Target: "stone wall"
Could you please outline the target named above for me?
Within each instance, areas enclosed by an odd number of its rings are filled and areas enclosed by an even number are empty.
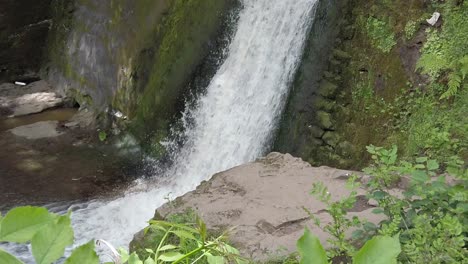
[[[347,148],[347,143],[341,143],[334,132],[336,128],[336,122],[333,115],[337,107],[335,100],[341,90],[339,71],[334,65],[338,65],[349,59],[349,55],[339,50],[333,50],[333,46],[352,32],[345,29],[348,22],[346,18],[349,10],[348,1],[321,1],[316,14],[316,18],[309,34],[309,39],[304,52],[304,56],[291,89],[287,107],[282,119],[274,149],[281,152],[287,152],[301,157],[314,164],[323,163],[327,158],[321,153],[320,149]],[[344,30],[346,34],[338,34]],[[332,63],[330,68],[329,61]]]

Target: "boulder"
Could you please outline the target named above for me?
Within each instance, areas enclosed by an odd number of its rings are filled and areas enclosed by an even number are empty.
[[[243,255],[259,261],[263,261],[279,255],[284,256],[296,251],[296,241],[303,233],[306,226],[326,245],[329,235],[315,225],[304,208],[306,208],[322,221],[323,226],[331,222],[331,217],[326,213],[324,204],[309,194],[313,183],[322,182],[328,187],[334,201],[340,199],[351,193],[346,187],[347,178],[354,172],[325,167],[313,168],[310,164],[288,154],[272,153],[266,157],[245,165],[239,166],[213,176],[211,180],[203,183],[195,190],[180,197],[174,202],[166,204],[156,210],[156,214],[159,218],[193,209],[205,220],[208,228],[213,231],[224,231],[234,227],[234,231],[230,235],[231,243],[237,247]],[[378,216],[371,213],[372,209],[365,201],[348,212],[350,217],[357,216],[375,223],[381,220]],[[144,244],[146,233],[140,232],[131,243],[135,246]],[[366,190],[358,189],[359,195],[363,195]]]
[[[60,106],[64,103],[64,99],[53,91],[51,86],[46,81],[37,81],[24,86],[17,85],[9,83],[0,84],[0,107],[3,111],[0,111],[0,117],[4,115],[12,117],[21,116],[41,112],[47,109]]]
[[[317,111],[316,117],[317,117],[318,124],[321,128],[331,130],[334,126],[332,119],[333,120],[330,113],[329,113],[322,111]]]
[[[332,99],[335,97],[338,87],[337,85],[325,79],[323,79],[320,85],[318,92],[323,97]]]
[[[340,139],[339,135],[335,132],[331,131],[326,131],[322,138],[325,143],[330,146],[334,148],[340,143]]]

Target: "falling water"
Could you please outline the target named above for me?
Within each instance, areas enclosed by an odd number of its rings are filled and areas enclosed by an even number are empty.
[[[173,166],[165,173],[170,182],[154,186],[146,182],[140,182],[137,186],[139,190],[130,190],[123,196],[114,200],[93,202],[74,212],[72,218],[78,245],[94,238],[102,238],[117,246],[126,246],[132,238],[133,234],[144,227],[153,214],[153,210],[164,203],[168,194],[174,197],[192,190],[202,181],[207,179],[215,173],[252,160],[262,155],[267,149],[286,99],[288,90],[301,56],[309,25],[312,21],[314,8],[317,0],[242,0],[243,7],[240,13],[236,32],[229,47],[228,55],[209,85],[193,106],[187,107],[182,121],[187,125],[184,135],[186,139],[182,148],[172,155],[174,160]]]

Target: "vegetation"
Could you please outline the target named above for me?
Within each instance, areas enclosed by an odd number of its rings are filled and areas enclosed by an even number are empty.
[[[467,213],[468,189],[468,170],[463,168],[463,162],[459,160],[445,164],[446,171],[442,172],[440,164],[436,161],[423,157],[417,158],[414,163],[402,161],[398,162],[396,145],[390,149],[372,146],[368,146],[368,150],[374,161],[373,165],[364,170],[372,177],[364,186],[368,192],[367,197],[377,203],[377,207],[372,211],[376,214],[383,214],[385,219],[376,225],[355,217],[350,219],[347,215],[347,211],[353,207],[356,201],[356,189],[361,186],[356,176],[350,177],[349,184],[351,191],[349,196],[339,201],[331,201],[331,196],[326,187],[320,183],[314,184],[312,192],[316,197],[328,205],[327,212],[332,216],[333,222],[323,228],[316,217],[311,214],[317,225],[330,234],[329,243],[332,247],[326,254],[307,230],[302,239],[307,241],[309,250],[322,257],[323,261],[303,263],[328,263],[328,259],[336,260],[343,259],[348,263],[351,258],[354,263],[359,263],[356,258],[361,257],[365,254],[372,254],[368,243],[373,243],[395,243],[399,245],[388,244],[386,250],[380,249],[378,256],[383,257],[383,253],[395,252],[385,257],[385,262],[380,262],[376,259],[366,263],[396,263],[397,259],[401,263],[464,263],[468,257],[468,251],[465,246],[468,223]],[[410,183],[404,192],[400,194],[391,191],[395,184],[409,176]],[[303,248],[305,242],[300,240],[299,250],[303,258],[308,254],[313,254]],[[358,252],[356,246],[373,236]],[[355,229],[351,238],[345,235],[351,228]],[[450,184],[447,178],[451,178]]]
[[[372,44],[385,53],[389,53],[395,44],[396,44],[395,37],[389,26],[386,22],[380,20],[373,17],[369,17],[367,21],[366,28],[367,32],[372,41]]]
[[[419,61],[417,66],[423,73],[427,74],[435,81],[446,84],[447,88],[442,94],[440,98],[444,99],[452,97],[456,95],[459,89],[463,88],[465,84],[465,78],[468,73],[468,34],[465,33],[468,31],[468,22],[466,18],[468,15],[468,2],[458,5],[452,2],[444,5],[438,5],[442,10],[444,22],[443,30],[439,31],[432,28],[427,29],[428,39],[423,48],[423,53]]]
[[[33,256],[37,264],[49,264],[54,262],[63,257],[66,247],[72,245],[74,238],[74,233],[71,226],[70,213],[62,216],[48,212],[46,208],[26,206],[27,207],[18,207],[8,212],[3,219],[0,214],[0,242],[30,243]],[[65,264],[85,263],[90,264],[99,263],[98,257],[94,250],[94,241],[90,241],[89,243],[82,245],[74,250],[69,258],[65,260]],[[0,263],[5,264],[19,264],[23,262],[7,252],[0,249]]]

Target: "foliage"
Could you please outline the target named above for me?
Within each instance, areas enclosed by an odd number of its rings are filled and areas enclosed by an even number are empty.
[[[371,157],[375,164],[376,165],[364,169],[364,172],[368,174],[373,176],[370,182],[370,186],[390,186],[395,183],[399,179],[399,175],[394,173],[395,169],[396,162],[397,156],[397,146],[393,145],[389,150],[371,145],[366,147],[368,152],[372,155]]]
[[[206,263],[210,264],[231,263],[238,263],[236,264],[248,263],[246,259],[240,257],[238,250],[226,243],[226,234],[223,234],[214,239],[209,239],[205,223],[199,217],[195,226],[193,227],[188,224],[179,224],[171,222],[155,220],[150,220],[150,226],[146,228],[145,232],[152,231],[161,232],[163,235],[159,242],[152,248],[144,249],[150,254],[144,258],[140,258],[136,252],[130,255],[121,249],[122,262],[135,263],[155,264],[168,262],[173,263]]]
[[[214,239],[209,239],[206,226],[202,220],[198,218],[195,228],[187,224],[181,224],[164,221],[150,220],[150,225],[146,230],[155,230],[163,234],[160,240],[151,248],[145,249],[148,254],[142,261],[136,252],[130,254],[124,249],[119,250],[120,256],[117,256],[116,263],[140,264],[175,263],[205,263],[212,264],[231,263],[244,264],[248,261],[239,256],[238,250],[226,243],[226,234],[221,235]],[[62,258],[66,247],[73,244],[74,235],[69,214],[63,216],[47,212],[46,208],[26,206],[14,208],[3,217],[0,216],[0,242],[31,243],[33,257],[38,264],[50,264]],[[80,246],[73,251],[70,257],[65,260],[64,264],[99,264],[99,259],[95,251],[95,244],[93,240]],[[21,264],[22,262],[7,252],[0,250],[0,264]],[[188,220],[185,218],[172,220],[183,221]]]
[[[48,264],[54,262],[62,257],[66,247],[72,245],[74,235],[71,225],[70,214],[62,216],[47,212],[46,208],[26,206],[24,207],[18,207],[10,210],[0,222],[0,242],[7,242],[26,243],[30,242],[34,259],[39,264]],[[74,250],[71,256],[67,259],[65,263],[85,263],[81,260],[87,259],[89,264],[98,263],[98,259],[94,249],[94,242],[92,241],[87,244]],[[22,262],[7,252],[0,250],[0,262],[7,264],[16,264]]]
[[[468,15],[468,4],[465,0],[464,4],[457,5],[453,3],[446,3],[443,7],[442,12],[442,16],[444,20],[444,24],[442,30],[431,29],[427,29],[428,39],[422,50],[422,55],[417,64],[417,68],[434,79],[442,82],[446,84],[447,88],[440,97],[442,99],[453,97],[464,86],[465,78],[468,72],[468,34],[465,33],[468,31],[468,21],[466,18]]]
[[[326,252],[319,240],[318,237],[314,236],[306,227],[304,234],[297,242],[297,248],[301,258],[300,264],[311,264],[328,263],[328,260]]]
[[[465,158],[468,147],[468,141],[465,140],[468,136],[468,117],[466,114],[466,105],[468,102],[468,91],[461,91],[450,104],[444,102],[440,103],[433,95],[427,94],[416,97],[411,101],[405,103],[404,109],[408,109],[408,115],[406,119],[400,127],[401,131],[401,136],[405,138],[404,149],[404,155],[408,157],[415,155],[424,155],[442,162],[446,162],[450,160],[452,156],[458,155]]]
[[[322,228],[326,232],[332,237],[328,241],[332,247],[327,254],[329,259],[352,257],[355,264],[364,259],[371,261],[366,263],[381,263],[375,258],[390,254],[384,263],[396,263],[396,258],[403,263],[460,263],[468,258],[468,251],[465,246],[467,241],[468,223],[467,215],[468,211],[468,170],[463,166],[464,162],[454,157],[445,164],[439,164],[436,160],[425,157],[419,157],[412,163],[405,161],[398,161],[396,145],[389,149],[370,145],[367,149],[372,156],[373,164],[364,171],[370,175],[370,180],[366,183],[367,197],[376,202],[378,206],[372,212],[376,214],[383,214],[384,220],[380,222],[378,226],[360,219],[349,219],[346,212],[355,205],[356,199],[356,188],[361,187],[355,175],[349,179],[350,194],[341,200],[332,202],[330,194],[322,182],[313,185],[312,194],[316,195],[319,200],[327,204],[327,211],[333,219],[331,223]],[[328,263],[318,261],[323,250],[307,229],[305,233],[298,243],[298,249],[304,261],[315,254],[317,261],[312,263]],[[409,182],[404,190],[399,194],[394,188],[396,183],[407,177]],[[388,243],[393,240],[398,242],[393,246],[387,245],[385,250],[370,251],[370,248],[381,243]],[[360,241],[373,237],[357,253],[354,246]],[[350,228],[363,228],[354,231],[352,238],[344,237]],[[316,223],[320,228],[320,221],[310,213]]]
[[[367,20],[366,27],[367,33],[372,41],[373,45],[385,53],[389,53],[396,44],[395,36],[389,25],[383,21],[373,17],[369,17]]]
[[[377,201],[379,208],[376,212],[385,214],[386,218],[382,223],[378,232],[383,235],[392,236],[399,234],[403,250],[400,260],[406,263],[459,263],[468,257],[468,252],[465,246],[465,237],[468,221],[466,217],[468,196],[468,170],[462,168],[463,162],[458,159],[446,164],[448,174],[439,173],[441,167],[439,163],[426,157],[418,157],[415,163],[403,162],[386,171],[389,176],[396,174],[405,175],[410,175],[410,185],[402,196],[394,195],[387,186],[382,184],[370,185],[369,197]],[[449,184],[446,179],[448,177],[456,177],[458,182]],[[380,166],[384,161],[378,159],[373,166]]]
[[[106,140],[107,138],[107,133],[104,131],[100,131],[98,135],[100,141],[102,142]]]
[[[352,263],[357,264],[388,264],[397,263],[397,258],[401,251],[398,235],[394,237],[382,236],[376,236],[365,243],[365,245],[354,255]],[[310,233],[310,231],[306,228],[304,235],[298,240],[297,244],[298,250],[301,256],[301,264],[325,264],[329,263],[326,256],[326,253],[318,238]]]
[[[350,219],[346,216],[348,210],[352,208],[356,202],[357,193],[355,189],[360,185],[356,182],[357,176],[352,176],[348,182],[348,186],[351,190],[349,195],[343,199],[338,201],[331,201],[331,195],[325,185],[322,182],[314,183],[311,193],[321,201],[327,205],[327,212],[332,216],[332,222],[322,227],[320,220],[310,212],[306,210],[317,226],[332,236],[328,241],[332,247],[328,253],[330,258],[342,256],[349,256],[355,253],[355,248],[351,242],[346,238],[346,231],[352,227],[361,226],[361,221],[356,217]]]
[[[412,38],[418,29],[418,23],[415,21],[408,21],[405,27],[405,36],[408,40]]]

